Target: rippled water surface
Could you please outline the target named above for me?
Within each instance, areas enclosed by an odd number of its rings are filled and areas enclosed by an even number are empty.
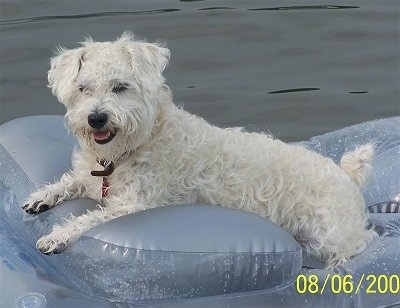
[[[174,0],[144,1],[123,0],[111,1],[54,1],[40,0],[20,1],[2,0],[0,4],[1,23],[0,70],[1,77],[0,94],[0,123],[18,117],[36,114],[64,114],[64,107],[56,101],[46,86],[49,58],[57,44],[72,48],[88,34],[96,40],[111,40],[126,30],[131,30],[141,38],[165,41],[172,52],[171,62],[166,72],[167,80],[173,91],[176,103],[220,126],[244,126],[250,130],[267,130],[285,140],[298,140],[363,121],[400,114],[400,78],[399,1],[358,0],[354,1],[180,1]]]

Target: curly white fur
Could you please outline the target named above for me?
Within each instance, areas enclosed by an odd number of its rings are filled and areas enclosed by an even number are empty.
[[[135,40],[130,33],[125,33],[114,42],[95,42],[89,39],[78,48],[70,50],[60,49],[58,55],[52,59],[48,79],[53,92],[67,108],[66,120],[71,130],[79,139],[80,147],[73,155],[73,170],[65,174],[59,182],[44,187],[30,196],[24,209],[31,213],[41,212],[67,199],[85,197],[97,200],[102,206],[86,215],[71,218],[62,226],[56,226],[52,233],[39,239],[37,248],[46,253],[58,253],[84,232],[95,225],[126,214],[154,207],[171,204],[202,203],[237,208],[256,213],[282,226],[300,242],[307,251],[323,259],[331,267],[364,250],[376,233],[366,229],[366,217],[363,198],[359,186],[365,182],[373,155],[373,147],[369,144],[343,156],[340,168],[330,160],[300,146],[286,144],[265,134],[244,132],[240,129],[222,129],[209,124],[204,120],[181,109],[173,104],[170,90],[166,85],[162,73],[169,60],[169,50],[160,45]],[[88,124],[88,116],[94,112],[108,114],[108,122],[100,129],[115,134],[115,138],[105,144],[97,144],[94,137],[95,129]],[[90,175],[91,170],[102,170],[95,158],[103,158],[114,162],[115,170],[107,179],[110,184],[107,197],[101,198],[102,178]],[[117,92],[113,86],[123,84],[123,91]]]

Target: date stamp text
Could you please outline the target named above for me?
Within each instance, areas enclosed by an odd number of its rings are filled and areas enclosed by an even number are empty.
[[[400,276],[396,274],[388,275],[362,274],[358,280],[353,279],[353,276],[349,274],[343,276],[338,274],[328,274],[324,279],[314,274],[309,275],[299,274],[296,279],[296,291],[300,294],[322,294],[325,292],[331,292],[335,294],[343,293],[350,294],[357,294],[360,292],[364,292],[367,294],[398,294],[400,291]]]

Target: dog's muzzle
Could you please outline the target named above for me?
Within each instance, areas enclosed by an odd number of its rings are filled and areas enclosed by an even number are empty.
[[[116,134],[108,130],[103,129],[105,125],[106,125],[108,121],[108,117],[106,113],[98,113],[97,112],[90,114],[88,117],[88,123],[91,127],[95,129],[93,132],[93,137],[95,142],[99,144],[105,144],[109,142],[114,138]]]

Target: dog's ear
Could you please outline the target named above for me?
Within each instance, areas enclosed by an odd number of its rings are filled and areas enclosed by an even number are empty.
[[[158,80],[163,80],[162,73],[168,64],[170,57],[170,50],[164,46],[160,44],[154,43],[150,43],[142,41],[135,40],[133,33],[126,32],[116,41],[122,44],[122,50],[128,54],[131,60],[130,63],[132,67],[133,71],[138,73],[138,75],[142,74],[146,74],[149,79],[148,80],[152,79],[152,77],[157,77]]]
[[[75,91],[71,91],[71,87],[73,87],[76,79],[81,68],[81,62],[83,61],[84,49],[83,47],[78,48],[69,50],[60,47],[58,49],[58,53],[55,57],[51,58],[51,62],[50,69],[48,72],[48,78],[49,86],[52,90],[53,94],[57,96],[58,100],[65,105],[67,104],[74,92]]]
[[[170,50],[167,48],[163,46],[157,44],[151,43],[143,43],[144,47],[147,51],[148,52],[143,55],[145,55],[145,59],[148,63],[161,72],[165,69],[169,62],[170,58]]]

